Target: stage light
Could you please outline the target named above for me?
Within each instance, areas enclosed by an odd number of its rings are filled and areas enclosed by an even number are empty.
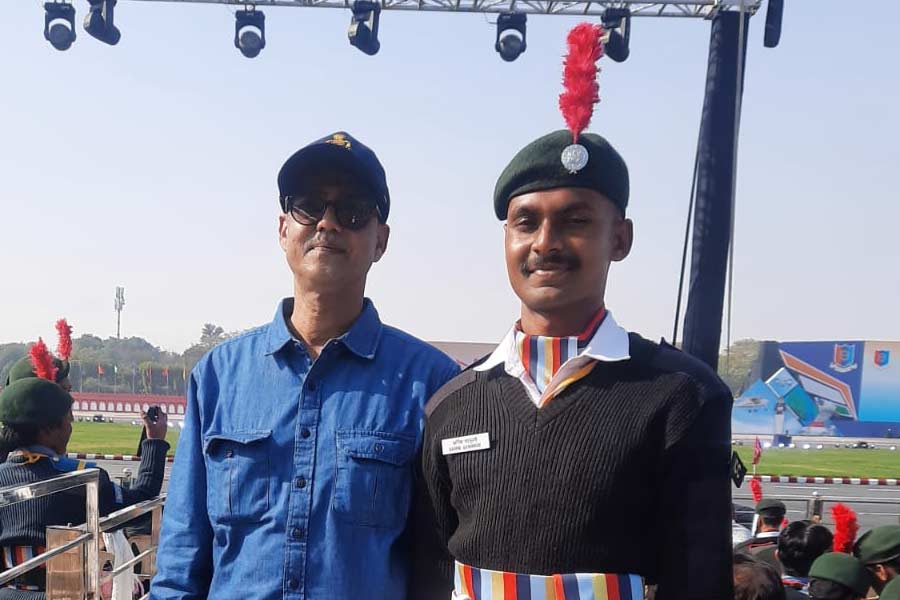
[[[235,15],[236,19],[234,44],[246,58],[255,58],[265,46],[265,15],[260,11],[253,9],[243,9],[236,11]]]
[[[75,17],[75,11],[74,6],[70,4],[51,2],[44,3],[45,13],[45,19],[44,36],[51,44],[56,49],[62,51],[69,49],[76,38],[75,27],[74,23]]]
[[[768,48],[775,48],[780,43],[783,15],[784,0],[769,0],[767,7],[764,35],[764,46]]]
[[[605,55],[617,62],[624,62],[630,54],[630,36],[631,14],[630,10],[626,8],[608,8],[604,13],[601,20],[604,28],[607,32],[607,38],[604,45]]]
[[[351,22],[348,32],[350,44],[368,55],[374,55],[380,50],[380,43],[378,39],[378,34],[381,6],[376,2],[358,0],[353,4]]]
[[[497,32],[495,44],[495,49],[504,61],[511,62],[517,59],[527,48],[526,37],[526,14],[522,13],[502,13],[498,16],[497,25]]]
[[[90,5],[89,11],[84,20],[84,29],[92,36],[100,41],[110,45],[114,45],[118,43],[121,37],[120,31],[114,24],[114,7],[117,0],[89,0]]]

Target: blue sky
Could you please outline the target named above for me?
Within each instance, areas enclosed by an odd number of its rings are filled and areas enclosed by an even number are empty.
[[[87,2],[77,1],[78,38],[69,52],[57,52],[42,38],[43,8],[34,0],[5,0],[1,24],[0,195],[4,291],[0,296],[0,341],[17,341],[52,335],[54,319],[65,314],[79,332],[115,335],[114,287],[127,287],[122,335],[140,335],[178,352],[195,340],[204,321],[235,330],[268,321],[292,282],[276,239],[276,173],[284,158],[306,142],[344,128],[374,148],[386,166],[393,201],[390,250],[370,275],[369,290],[385,321],[432,340],[496,341],[517,315],[517,301],[509,289],[502,258],[502,228],[492,215],[491,192],[502,167],[527,141],[564,124],[556,108],[565,35],[579,18],[529,17],[527,51],[514,63],[504,63],[493,50],[494,27],[484,15],[386,12],[381,16],[381,53],[369,58],[348,44],[346,10],[267,8],[267,48],[251,61],[234,49],[232,7],[120,1],[115,16],[123,38],[117,47],[103,46],[80,29]],[[780,48],[762,48],[762,14],[751,23],[739,162],[733,338],[802,339],[900,339],[899,208],[895,180],[900,162],[900,85],[896,73],[900,3],[884,2],[874,11],[849,14],[846,1],[788,2]],[[601,97],[591,129],[607,136],[630,163],[636,242],[632,256],[612,270],[608,303],[621,323],[652,338],[671,335],[683,231],[705,78],[709,23],[690,20],[635,19],[630,60],[622,64],[602,61]]]

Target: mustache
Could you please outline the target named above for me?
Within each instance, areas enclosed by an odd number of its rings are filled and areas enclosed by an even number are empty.
[[[532,258],[527,260],[520,265],[520,270],[522,274],[527,276],[537,270],[546,270],[562,268],[566,270],[573,270],[577,269],[581,266],[581,262],[579,258],[571,254],[563,253],[555,253],[550,255]]]
[[[304,245],[304,251],[308,251],[316,247],[322,246],[326,246],[343,250],[344,246],[335,235],[327,233],[323,234],[317,235],[307,241]]]

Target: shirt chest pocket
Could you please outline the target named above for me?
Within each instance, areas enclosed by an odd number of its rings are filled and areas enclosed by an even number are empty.
[[[336,435],[337,452],[335,482],[332,507],[338,518],[347,523],[371,527],[394,528],[403,526],[408,514],[411,497],[412,470],[411,463],[415,450],[415,439],[399,434],[350,430],[337,430]]]
[[[270,430],[223,432],[207,436],[204,441],[204,451],[207,469],[207,507],[209,515],[215,522],[222,523],[258,522],[269,508],[269,485],[270,473],[268,441],[271,436]]]

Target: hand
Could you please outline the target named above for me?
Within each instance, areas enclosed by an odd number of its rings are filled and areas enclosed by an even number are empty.
[[[142,411],[141,415],[144,422],[148,440],[149,439],[157,439],[164,440],[167,432],[167,414],[161,410],[159,412],[159,417],[156,423],[152,422],[149,418],[146,412]]]

